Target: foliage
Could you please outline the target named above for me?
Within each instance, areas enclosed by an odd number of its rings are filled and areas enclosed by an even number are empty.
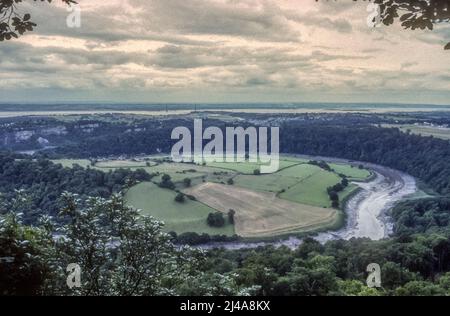
[[[37,25],[31,21],[31,15],[28,13],[23,14],[19,14],[18,9],[18,5],[24,1],[21,0],[0,0],[0,42],[6,40],[10,40],[13,38],[17,38],[21,35],[28,31],[32,31]],[[75,4],[76,2],[72,0],[61,0],[68,5]],[[40,0],[49,2],[50,4],[53,0]],[[37,0],[33,0],[34,2],[39,1]]]
[[[64,192],[63,197],[65,206],[60,215],[68,219],[68,223],[57,231],[59,237],[55,238],[48,221],[42,228],[32,228],[22,225],[14,213],[10,213],[1,223],[0,230],[1,254],[14,258],[13,264],[1,262],[0,269],[6,273],[1,273],[0,292],[10,295],[22,294],[47,295],[61,294],[66,295],[152,295],[177,294],[178,286],[194,275],[202,260],[201,252],[186,248],[178,249],[171,242],[171,236],[161,232],[162,224],[149,217],[141,217],[136,210],[125,205],[123,196],[116,194],[107,200],[100,198],[90,198],[85,204],[86,208],[79,208],[79,201],[76,195]],[[80,264],[82,287],[71,290],[66,286],[66,267],[71,263]]]
[[[7,215],[0,218],[0,295],[43,295],[52,289],[50,280],[55,278],[54,267],[51,263],[56,255],[56,251],[53,247],[53,242],[47,230],[38,228],[21,225],[21,218],[20,214],[12,212]]]
[[[59,207],[59,198],[64,191],[69,191],[78,194],[82,197],[93,196],[97,196],[105,198],[109,197],[112,193],[121,191],[124,187],[132,185],[140,181],[149,181],[151,176],[142,170],[131,171],[126,169],[118,169],[107,173],[94,169],[87,169],[77,166],[73,168],[67,168],[44,159],[34,161],[30,159],[17,159],[12,155],[5,153],[0,153],[0,191],[3,195],[4,201],[13,201],[16,197],[16,191],[20,190],[28,194],[31,198],[27,200],[28,205],[20,205],[16,204],[17,208],[15,211],[23,213],[23,219],[25,223],[36,223],[39,217],[44,214],[56,217]]]
[[[405,201],[395,206],[391,213],[395,221],[395,232],[399,235],[422,233],[429,233],[440,232],[450,234],[449,225],[450,227],[450,200],[447,198],[426,198],[428,199]]]
[[[175,197],[175,201],[179,203],[183,203],[185,200],[185,195],[182,193],[178,193]]]
[[[210,213],[207,218],[207,222],[209,226],[214,227],[223,227],[225,224],[225,220],[222,212],[213,212],[215,213]]]
[[[235,222],[235,214],[236,214],[235,210],[231,209],[230,209],[228,213],[228,220],[230,224],[234,224]]]
[[[192,183],[192,180],[189,178],[185,178],[183,181],[183,182],[185,186],[186,187],[190,187]]]
[[[165,174],[162,176],[162,180],[159,185],[162,188],[166,188],[172,190],[176,189],[175,188],[175,184],[172,181],[170,176],[171,175]]]
[[[395,20],[399,20],[404,28],[413,30],[418,29],[425,30],[423,29],[433,30],[435,25],[443,23],[448,23],[450,20],[450,4],[448,0],[422,0],[418,1],[404,0],[374,0],[373,2],[380,5],[380,9],[381,19],[384,24],[388,26],[393,24]],[[450,49],[450,42],[445,47],[445,49]]]

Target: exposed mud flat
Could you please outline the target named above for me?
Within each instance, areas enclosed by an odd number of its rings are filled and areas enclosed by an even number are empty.
[[[368,238],[372,240],[379,240],[388,237],[392,232],[392,223],[388,215],[388,211],[398,202],[407,196],[416,192],[417,188],[415,179],[408,175],[398,171],[370,164],[369,168],[376,172],[376,177],[373,181],[366,183],[356,183],[361,189],[359,193],[349,200],[345,207],[347,218],[347,223],[345,228],[338,232],[334,233],[321,233],[315,238],[321,242],[335,239]]]
[[[321,157],[312,157],[304,156],[302,157],[324,160],[330,162],[342,162],[356,164],[362,164],[377,175],[371,182],[353,182],[360,187],[360,191],[347,201],[344,209],[347,215],[347,222],[345,227],[339,231],[335,232],[328,232],[320,233],[313,238],[322,243],[332,240],[358,238],[366,237],[374,240],[378,240],[389,237],[392,232],[392,223],[387,212],[398,202],[417,191],[417,186],[414,178],[402,172],[374,164],[351,162],[345,160]],[[283,246],[287,246],[291,248],[297,248],[302,242],[302,238],[291,237],[290,238],[274,242],[265,242],[251,243],[243,242],[213,243],[200,246],[205,249],[217,248],[236,249],[256,248],[261,246],[272,245],[276,247]]]

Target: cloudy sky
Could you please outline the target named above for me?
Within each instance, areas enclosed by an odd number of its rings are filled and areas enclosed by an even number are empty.
[[[79,0],[81,11],[81,28],[67,28],[66,18],[70,14],[64,4],[28,3],[21,7],[23,12],[30,12],[38,26],[36,31],[14,41],[0,43],[0,102],[55,102],[60,101],[149,102],[388,102],[450,104],[450,51],[444,51],[443,47],[450,39],[450,27],[443,26],[434,31],[405,31],[398,26],[374,28],[367,27],[367,3],[344,0],[335,2],[303,0]]]

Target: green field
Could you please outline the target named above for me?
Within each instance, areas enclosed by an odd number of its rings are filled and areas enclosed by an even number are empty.
[[[279,195],[282,199],[304,204],[322,207],[331,207],[331,202],[327,192],[327,188],[340,182],[341,178],[334,173],[323,170],[319,168],[319,170],[312,175],[305,178],[297,184]]]
[[[258,171],[263,164],[258,162],[206,162],[207,166],[212,167],[235,171],[239,173],[252,175],[256,169]],[[284,169],[284,168],[292,166],[296,164],[308,162],[306,160],[290,158],[286,158],[280,157],[279,169]]]
[[[71,168],[75,165],[78,165],[84,168],[91,166],[91,162],[89,160],[85,159],[61,159],[57,160],[53,160],[53,162],[57,164],[61,164],[64,167]]]
[[[357,167],[345,164],[329,164],[332,169],[337,173],[346,175],[349,179],[349,180],[362,181],[363,181],[367,179],[371,176],[371,172],[366,169],[360,169]]]
[[[296,165],[279,171],[279,172],[272,174],[256,176],[252,175],[238,175],[234,180],[235,185],[246,188],[259,191],[266,191],[275,193],[279,193],[283,190],[288,190],[299,183],[306,178],[311,176],[316,173],[322,171],[319,167],[307,164],[303,164],[299,165]]]
[[[278,196],[283,199],[303,204],[322,207],[331,207],[331,203],[326,188],[333,186],[341,181],[341,178],[335,173],[344,174],[351,180],[357,180],[362,181],[370,177],[371,173],[367,170],[340,164],[329,164],[336,172],[328,172],[316,166],[308,164],[299,164],[283,169],[278,172],[273,174],[256,176],[252,175],[239,175],[234,178],[234,184],[237,186],[250,189],[257,191],[279,193]],[[349,185],[344,191],[339,194],[341,200],[345,198],[358,187],[354,185]]]
[[[143,215],[150,215],[164,222],[166,231],[174,231],[178,233],[190,232],[205,233],[212,235],[225,235],[230,236],[234,235],[234,226],[229,224],[221,228],[212,228],[207,225],[206,219],[209,213],[215,212],[215,210],[198,202],[186,199],[184,203],[179,203],[174,200],[177,193],[171,190],[163,189],[152,183],[145,182],[137,185],[129,190],[126,195],[126,199],[128,204],[136,208],[141,209]]]
[[[158,164],[154,161],[148,160],[150,161],[144,161],[122,160],[116,160],[114,161],[102,161],[95,163],[95,167],[102,169],[109,169],[126,168],[130,168],[134,169],[141,168],[145,168],[149,166],[153,166]]]

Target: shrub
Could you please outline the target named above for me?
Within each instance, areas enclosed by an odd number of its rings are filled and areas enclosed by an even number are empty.
[[[208,215],[207,222],[209,226],[214,227],[218,227],[216,228],[223,227],[225,224],[225,220],[223,214],[220,212],[214,212],[216,213],[211,213]]]
[[[180,193],[178,193],[175,198],[175,201],[179,203],[181,203],[185,202],[185,198],[184,194]]]

